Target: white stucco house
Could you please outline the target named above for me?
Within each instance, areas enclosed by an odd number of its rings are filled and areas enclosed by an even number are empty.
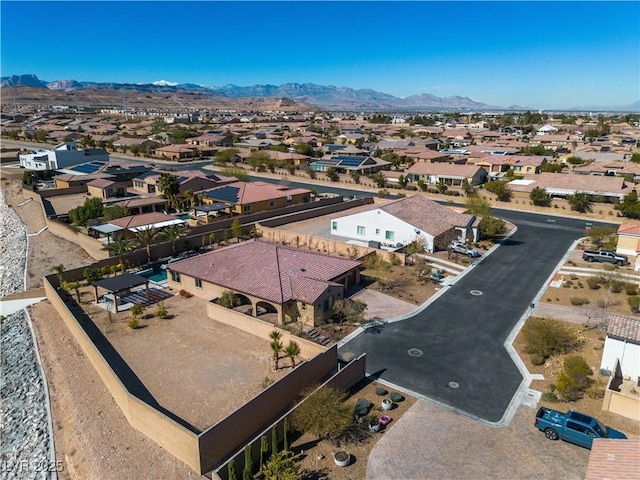
[[[63,169],[67,167],[93,161],[100,161],[109,162],[109,156],[106,150],[101,148],[91,149],[78,149],[76,142],[64,142],[51,149],[40,149],[27,154],[19,154],[20,167],[32,170],[54,170]]]
[[[615,371],[616,360],[620,361],[620,367],[623,377],[629,377],[634,380],[640,378],[640,317],[631,317],[619,315],[611,315],[608,324],[606,337],[600,369],[605,369],[611,372]]]
[[[478,235],[477,220],[475,216],[461,213],[419,195],[415,195],[382,204],[373,204],[367,209],[354,214],[330,218],[331,235],[343,237],[372,245],[379,242],[381,247],[398,248],[418,240],[422,241],[426,251],[431,252],[446,248],[451,241],[458,239],[462,241],[477,241]]]

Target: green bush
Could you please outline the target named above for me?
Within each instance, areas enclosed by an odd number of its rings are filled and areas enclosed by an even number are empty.
[[[129,320],[128,325],[131,329],[136,329],[140,328],[140,323],[138,319],[134,317]]]
[[[542,365],[546,362],[544,361],[546,360],[544,356],[538,353],[534,353],[530,355],[530,360],[533,365]]]
[[[541,397],[542,399],[547,401],[554,402],[558,402],[558,398],[556,394],[552,392],[546,392],[541,395]]]
[[[591,398],[592,399],[600,399],[604,398],[605,391],[605,387],[603,385],[594,382],[587,390],[586,393],[587,397]]]
[[[161,319],[165,319],[169,317],[168,311],[166,307],[163,305],[159,305],[155,311],[154,316]]]
[[[563,400],[568,401],[574,401],[579,399],[582,395],[593,383],[592,372],[586,361],[582,356],[575,355],[565,358],[564,365],[564,370],[558,375],[556,383],[558,393]]]
[[[622,292],[626,284],[624,282],[618,281],[612,281],[610,285],[610,291],[615,294]]]
[[[634,295],[636,296],[631,296],[627,298],[628,303],[632,312],[635,313],[640,313],[640,296]]]
[[[638,295],[638,287],[636,284],[630,283],[626,283],[624,286],[625,293],[630,296],[634,295]]]
[[[570,300],[571,304],[575,306],[585,305],[590,303],[588,299],[583,297],[571,297]]]
[[[575,349],[577,345],[574,334],[572,330],[557,320],[539,317],[530,317],[527,321],[521,332],[525,345],[526,352],[530,354],[539,354],[545,359],[554,354],[561,354]]]
[[[600,287],[600,281],[598,278],[594,277],[587,277],[586,281],[590,289],[595,290],[599,289]]]

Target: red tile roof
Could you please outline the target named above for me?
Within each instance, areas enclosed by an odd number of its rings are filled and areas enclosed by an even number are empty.
[[[640,236],[640,224],[621,224],[618,229],[618,234],[635,236]]]
[[[585,476],[585,480],[637,480],[640,476],[640,439],[635,438],[631,439],[614,439],[601,438],[594,439]]]
[[[96,179],[91,181],[87,183],[87,186],[89,186],[103,189],[111,186],[115,184],[117,182],[107,179],[102,178],[100,179]]]
[[[619,315],[610,315],[607,330],[607,335],[613,337],[638,343],[640,343],[640,317],[631,317]]]
[[[154,212],[152,213],[146,213],[138,215],[129,216],[109,221],[110,224],[126,229],[149,225],[169,221],[174,220],[177,218],[172,215]]]
[[[362,262],[334,257],[258,240],[251,240],[208,253],[170,264],[170,270],[233,290],[279,304],[295,299],[311,304],[330,286],[337,285],[333,280],[350,271],[359,267]]]

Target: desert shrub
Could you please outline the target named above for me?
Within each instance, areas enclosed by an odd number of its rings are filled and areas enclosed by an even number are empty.
[[[588,277],[586,280],[588,287],[593,290],[596,290],[600,288],[600,281],[598,278],[594,277]]]
[[[533,365],[542,365],[545,363],[545,359],[546,360],[544,356],[538,353],[535,353],[530,355],[530,360]]]
[[[622,292],[625,286],[625,283],[620,281],[612,281],[610,285],[610,291],[615,294]]]
[[[154,316],[161,319],[165,319],[169,317],[168,311],[166,307],[162,304],[155,309]]]
[[[193,297],[193,294],[190,292],[184,289],[181,289],[179,293],[180,295],[181,296],[185,298],[189,298]]]
[[[579,399],[582,395],[593,383],[592,372],[585,359],[582,356],[576,355],[565,358],[564,363],[564,370],[558,375],[556,383],[558,393],[563,400],[568,401],[574,401]]]
[[[573,284],[574,283],[570,280],[563,282],[562,287],[565,288],[570,288]]]
[[[320,439],[325,438],[336,439],[343,435],[352,423],[353,415],[353,406],[346,403],[346,394],[332,386],[327,385],[316,391],[317,385],[312,385],[303,392],[305,399],[291,414],[292,423],[296,430],[313,434]]]
[[[525,345],[525,349],[528,354],[538,354],[545,358],[549,358],[553,354],[561,354],[573,350],[576,346],[575,336],[571,329],[567,327],[557,320],[539,317],[530,317],[521,331]]]
[[[626,283],[624,286],[625,293],[630,296],[634,295],[638,295],[638,287],[636,284],[630,283]]]
[[[595,382],[586,390],[586,394],[588,398],[595,399],[600,399],[604,398],[605,390],[605,389],[602,384],[596,383]]]
[[[575,306],[578,306],[588,304],[590,303],[588,299],[583,297],[571,297],[570,300],[571,304]]]
[[[541,395],[541,397],[542,399],[547,401],[554,402],[558,402],[559,399],[558,398],[556,394],[552,392],[546,392]]]
[[[640,296],[634,295],[636,296],[631,296],[627,298],[628,303],[632,312],[635,313],[640,313]]]
[[[444,193],[444,195],[453,196],[459,196],[461,195],[460,192],[452,190],[446,190]]]
[[[140,328],[140,323],[138,319],[134,317],[129,320],[128,325],[131,329],[136,329]]]

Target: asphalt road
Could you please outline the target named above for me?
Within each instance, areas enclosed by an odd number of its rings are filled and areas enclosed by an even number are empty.
[[[584,235],[584,221],[556,218],[517,212],[506,212],[509,219],[518,225],[518,230],[512,237],[452,286],[436,301],[410,319],[385,325],[375,333],[360,334],[341,348],[340,353],[344,358],[367,353],[367,371],[383,379],[490,422],[499,422],[507,410],[509,404],[524,378],[504,348],[504,341],[574,240]],[[455,382],[459,388],[452,388],[450,382]]]

